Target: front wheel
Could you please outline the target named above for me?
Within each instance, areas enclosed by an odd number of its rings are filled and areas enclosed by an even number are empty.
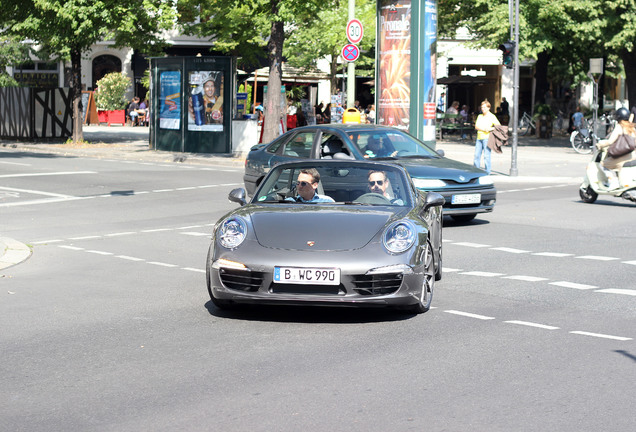
[[[573,148],[577,153],[582,154],[590,154],[592,151],[591,139],[585,137],[578,131],[574,131],[570,138],[571,144]]]
[[[427,241],[424,253],[424,267],[422,285],[420,295],[416,304],[408,308],[409,311],[415,313],[423,313],[429,311],[432,300],[435,280],[435,267],[433,250],[429,239]]]
[[[580,188],[579,191],[580,196],[583,201],[587,203],[594,203],[599,195],[591,188],[591,186],[586,187],[588,188]]]

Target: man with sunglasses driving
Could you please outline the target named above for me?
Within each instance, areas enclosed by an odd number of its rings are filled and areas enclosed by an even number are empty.
[[[394,204],[399,205],[403,205],[403,201],[400,199],[396,199],[392,194],[392,189],[390,188],[389,181],[384,171],[370,171],[368,175],[368,186],[369,192],[374,193],[380,194],[386,198]]]
[[[296,186],[297,196],[288,198],[285,200],[306,203],[333,203],[334,201],[331,197],[324,195],[318,195],[317,190],[320,180],[320,174],[317,169],[313,168],[308,169],[302,169],[298,175]]]

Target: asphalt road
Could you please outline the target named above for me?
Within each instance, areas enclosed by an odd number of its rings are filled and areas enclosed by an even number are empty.
[[[569,176],[527,177],[497,183],[499,194],[495,211],[463,226],[446,219],[444,231],[444,277],[436,286],[432,311],[416,316],[380,310],[262,307],[223,313],[210,304],[205,285],[205,256],[214,222],[235,205],[226,201],[228,191],[241,184],[242,167],[210,161],[206,164],[129,158],[90,157],[0,149],[0,235],[26,242],[34,252],[27,261],[0,271],[0,380],[0,430],[22,431],[79,430],[121,431],[144,430],[296,431],[301,430],[399,431],[416,430],[451,431],[587,431],[635,429],[636,314],[634,205],[625,200],[601,199],[593,206],[579,201],[576,180]],[[586,159],[559,158],[567,150],[552,149],[525,159],[522,170],[561,163],[573,170]]]

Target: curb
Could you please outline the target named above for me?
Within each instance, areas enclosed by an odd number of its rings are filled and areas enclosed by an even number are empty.
[[[31,248],[24,244],[13,239],[5,237],[0,237],[0,269],[4,269],[20,263],[28,259],[32,254]]]

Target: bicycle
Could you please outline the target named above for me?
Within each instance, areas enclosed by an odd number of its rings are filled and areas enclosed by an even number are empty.
[[[597,121],[596,128],[592,128],[592,119],[582,119],[581,126],[578,127],[571,133],[570,140],[572,146],[575,151],[580,154],[588,154],[592,153],[594,143],[610,134],[614,126],[615,122],[608,114],[602,114]],[[604,136],[598,136],[596,131],[602,131]]]
[[[524,112],[519,122],[519,125],[517,130],[519,134],[525,136],[531,129],[534,133],[536,131],[536,127],[534,122],[531,116],[526,112]]]

